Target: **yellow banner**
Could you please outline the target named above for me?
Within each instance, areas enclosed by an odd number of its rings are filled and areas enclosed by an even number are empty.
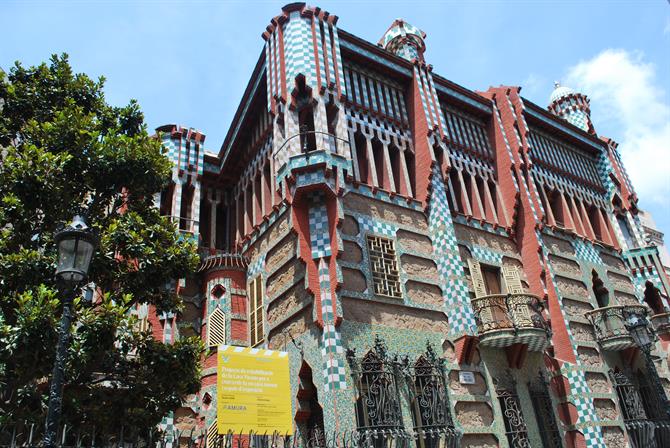
[[[293,430],[289,372],[289,360],[287,352],[222,345],[218,348],[217,425],[219,434],[250,432],[292,434]]]

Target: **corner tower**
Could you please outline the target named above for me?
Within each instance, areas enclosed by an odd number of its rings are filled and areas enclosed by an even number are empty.
[[[575,91],[569,87],[563,86],[557,81],[555,84],[555,88],[550,97],[548,109],[554,114],[564,119],[572,124],[589,133],[594,134],[595,132],[590,116],[590,101],[586,95]]]
[[[406,22],[402,19],[396,19],[384,34],[378,43],[378,45],[391,52],[401,57],[410,61],[414,59],[423,61],[423,56],[426,47],[424,41],[426,34],[416,27]]]

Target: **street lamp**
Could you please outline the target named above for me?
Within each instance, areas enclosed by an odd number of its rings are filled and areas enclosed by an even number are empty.
[[[666,412],[666,418],[670,417],[670,404],[651,356],[651,352],[653,344],[648,328],[649,323],[644,315],[631,313],[626,317],[625,326],[636,344],[644,356],[646,369],[651,378],[659,398],[661,407]]]
[[[58,257],[55,278],[64,285],[63,310],[60,326],[56,357],[54,363],[49,395],[49,402],[44,441],[44,447],[49,448],[55,447],[61,413],[64,372],[72,320],[72,306],[75,289],[86,281],[91,260],[97,244],[97,239],[91,230],[80,216],[76,216],[70,224],[54,236],[58,249]]]

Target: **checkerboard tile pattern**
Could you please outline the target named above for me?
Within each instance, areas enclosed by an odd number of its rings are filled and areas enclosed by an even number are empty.
[[[331,255],[331,251],[329,230],[328,215],[325,203],[323,199],[323,193],[319,192],[312,195],[312,205],[309,210],[309,224],[312,256],[313,260]]]
[[[456,337],[463,335],[475,335],[477,331],[475,316],[470,303],[469,291],[464,280],[464,273],[458,247],[447,199],[443,178],[437,167],[435,167],[432,176],[432,192],[429,202],[429,228],[433,238],[433,242],[435,259],[442,282],[443,295],[449,320],[451,336]]]
[[[502,264],[503,255],[499,253],[494,252],[487,248],[473,244],[470,248],[471,248],[471,252],[474,258],[478,259],[477,260],[485,263]]]
[[[316,64],[312,41],[311,18],[301,16],[299,11],[295,11],[290,14],[289,21],[286,23],[284,33],[284,46],[286,65],[286,75],[287,81],[290,85],[298,74],[303,74],[306,78],[306,84],[315,87],[313,84],[316,79]]]
[[[339,390],[347,388],[343,347],[339,330],[335,325],[336,316],[334,312],[332,291],[330,277],[329,263],[327,257],[331,257],[331,244],[329,230],[329,224],[325,199],[322,192],[315,192],[310,197],[309,220],[312,257],[318,265],[321,312],[321,317],[323,324],[323,328],[320,340],[321,353],[323,360],[323,376],[326,390]]]
[[[572,244],[575,249],[576,257],[584,261],[594,264],[599,265],[604,264],[597,250],[593,245],[585,242],[581,240],[573,240]]]

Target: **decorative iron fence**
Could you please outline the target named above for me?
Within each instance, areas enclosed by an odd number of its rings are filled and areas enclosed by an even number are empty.
[[[626,322],[631,315],[646,316],[647,310],[644,305],[617,305],[600,308],[587,312],[586,315],[592,323],[595,328],[597,338],[599,342],[606,342],[609,340],[623,338],[630,338],[630,344],[634,343],[626,326]]]
[[[472,300],[472,305],[477,316],[479,329],[480,334],[496,330],[512,329],[515,330],[535,328],[547,330],[549,328],[544,318],[541,313],[540,305],[541,301],[538,297],[530,294],[522,293],[524,294],[502,294],[490,295],[476,298]]]
[[[293,435],[249,433],[232,433],[208,437],[204,430],[184,430],[160,431],[156,429],[131,433],[122,428],[115,434],[96,435],[95,428],[78,428],[63,426],[59,432],[56,444],[57,448],[381,448],[407,447],[412,446],[412,439],[393,431],[376,430],[333,433],[324,433],[316,437],[299,433]],[[0,448],[42,448],[43,425],[30,424],[0,427]],[[449,448],[459,446],[455,444],[439,443],[435,445],[421,443],[417,441],[415,446]]]

